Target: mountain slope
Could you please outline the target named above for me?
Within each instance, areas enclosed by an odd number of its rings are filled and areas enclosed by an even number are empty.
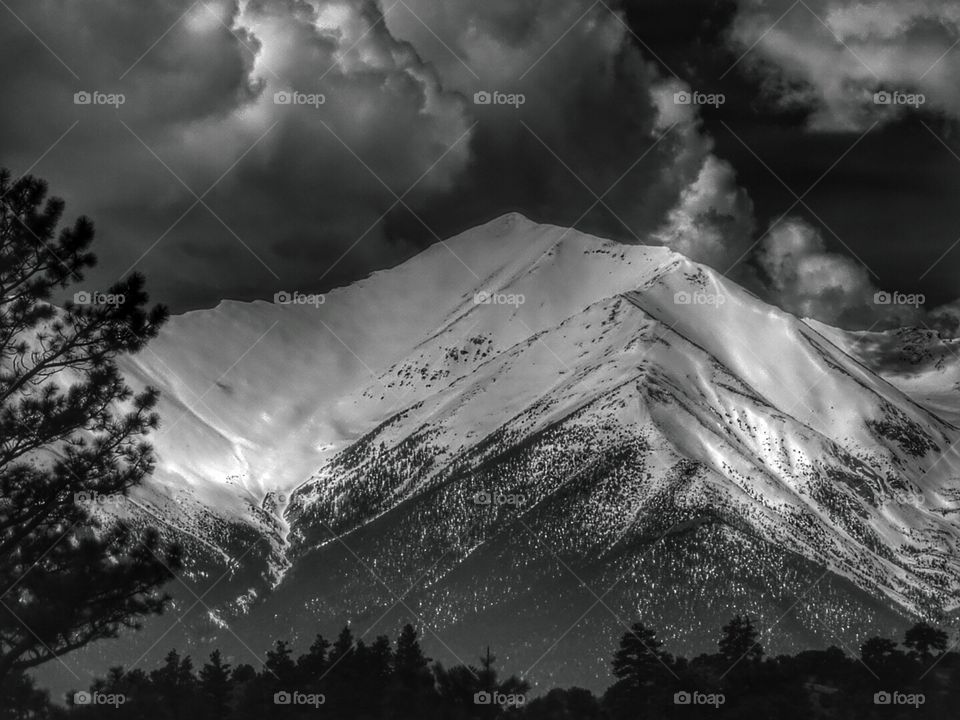
[[[445,653],[468,652],[485,639],[505,648],[507,658],[561,673],[550,644],[560,635],[593,658],[604,656],[625,621],[652,616],[668,635],[703,651],[703,632],[743,609],[780,626],[791,643],[851,642],[906,618],[952,610],[960,597],[960,461],[951,450],[960,432],[922,391],[870,370],[852,335],[789,316],[714,272],[663,248],[626,246],[510,215],[433,247],[403,265],[328,294],[321,305],[231,304],[174,318],[157,341],[125,368],[134,384],[151,383],[163,391],[158,473],[131,510],[188,542],[194,562],[188,581],[203,613],[183,639],[230,644],[241,654],[282,633],[306,640],[320,625],[419,618]]]
[[[565,438],[541,451],[531,476],[495,489],[525,496],[534,505],[554,492],[572,457],[582,452],[585,462],[621,446],[646,442],[639,460],[652,466],[649,483],[635,483],[631,492],[648,493],[681,462],[694,467],[682,488],[682,502],[711,505],[773,543],[809,557],[914,611],[949,603],[957,591],[955,496],[956,458],[942,455],[959,437],[957,431],[851,358],[810,326],[771,307],[707,269],[668,253],[569,237],[498,290],[534,300],[516,309],[466,303],[443,329],[369,385],[352,403],[360,415],[387,398],[381,388],[407,391],[402,406],[371,434],[325,463],[315,477],[296,492],[287,516],[293,527],[293,556],[318,544],[328,529],[346,533],[433,487],[449,484],[456,493],[450,505],[469,503],[472,493],[493,490],[470,483],[478,469],[498,452],[522,445],[549,429]],[[558,322],[556,312],[546,319],[535,304],[542,288],[569,288],[561,279],[565,256],[606,252],[616,258],[613,263],[591,261],[581,277],[602,276],[597,301]],[[617,503],[625,513],[609,527],[597,528],[597,542],[614,542],[641,510]],[[527,330],[521,343],[503,342],[502,326]],[[715,304],[677,303],[678,293],[716,299]],[[490,345],[489,358],[469,350]]]

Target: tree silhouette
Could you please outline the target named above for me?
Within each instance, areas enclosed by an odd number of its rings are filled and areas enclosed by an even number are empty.
[[[33,680],[25,674],[19,673],[10,676],[5,684],[0,687],[0,717],[4,720],[32,720],[47,717],[46,711],[49,707],[49,698],[48,693],[37,688]]]
[[[675,679],[672,656],[662,650],[663,642],[658,639],[654,630],[641,623],[635,623],[622,637],[612,663],[613,675],[619,679],[605,694],[604,705],[610,718],[660,717],[673,693],[671,681]]]
[[[205,715],[212,720],[225,720],[229,717],[231,692],[230,671],[230,665],[223,662],[220,650],[215,650],[210,656],[209,660],[201,669],[199,673],[200,689]]]
[[[722,629],[723,634],[718,643],[719,652],[729,663],[737,663],[742,660],[759,660],[763,655],[764,649],[757,641],[759,634],[754,627],[749,617],[742,617],[738,614],[726,625]]]
[[[613,659],[613,672],[617,678],[628,681],[638,687],[649,685],[661,679],[669,663],[670,656],[661,650],[663,642],[656,638],[656,632],[640,623],[635,623],[629,632],[622,635],[620,646]]]
[[[297,661],[298,674],[309,687],[318,690],[321,681],[327,670],[329,664],[328,655],[330,644],[322,634],[318,634],[311,645],[307,654],[300,656]]]
[[[273,649],[267,652],[266,663],[267,670],[277,681],[282,686],[288,685],[295,686],[298,681],[297,665],[292,657],[292,651],[288,643],[282,640],[276,642]]]
[[[411,624],[407,624],[402,629],[396,643],[393,661],[393,674],[387,694],[386,708],[387,716],[397,720],[412,720],[423,717],[422,713],[416,709],[424,707],[428,698],[434,694],[434,679],[429,667],[430,659],[425,656],[420,645],[418,634]]]
[[[919,622],[905,632],[904,646],[909,649],[911,657],[925,663],[931,662],[935,656],[933,650],[937,656],[946,650],[948,642],[948,635],[943,631],[933,627],[925,622]]]
[[[365,692],[364,679],[361,672],[362,656],[367,650],[361,642],[356,640],[349,627],[344,627],[338,636],[330,650],[328,667],[323,686],[326,697],[326,711],[329,717],[345,720],[354,717],[354,705],[356,698]]]
[[[861,658],[865,667],[885,681],[894,680],[904,671],[906,656],[898,647],[896,642],[888,638],[872,637],[863,644],[860,649]]]
[[[156,426],[157,391],[149,389],[135,395],[121,377],[116,362],[118,356],[139,351],[157,333],[167,314],[161,306],[148,310],[143,278],[135,274],[110,288],[104,302],[85,290],[59,308],[51,301],[82,280],[84,271],[96,264],[90,249],[94,234],[92,223],[84,218],[56,234],[64,206],[59,199],[47,199],[46,183],[28,176],[12,182],[8,172],[0,170],[0,589],[0,684],[8,675],[40,664],[102,638],[114,637],[123,627],[138,627],[143,617],[162,612],[168,599],[157,590],[180,565],[176,548],[162,548],[156,532],[136,533],[120,520],[107,521],[100,505],[104,499],[120,501],[151,472],[155,458],[143,437]]]
[[[195,707],[198,694],[198,684],[193,672],[193,664],[190,657],[181,657],[176,651],[172,650],[167,655],[162,666],[150,673],[150,679],[153,687],[159,696],[164,699],[163,705],[166,714],[172,718],[178,718],[191,711]]]
[[[604,716],[600,703],[593,693],[588,690],[581,688],[561,689],[557,688],[551,690],[542,697],[534,699],[528,704],[523,713],[523,717],[527,720],[601,720]]]
[[[742,662],[739,677],[727,672],[731,663],[720,653],[701,655],[691,660],[666,654],[651,629],[641,626],[624,636],[617,654],[639,655],[638,640],[642,637],[664,674],[637,685],[633,673],[624,675],[599,698],[586,688],[552,689],[535,699],[526,697],[530,687],[514,676],[500,679],[493,654],[488,648],[477,667],[460,664],[445,670],[439,663],[428,666],[415,631],[407,625],[393,645],[382,635],[368,645],[345,630],[337,642],[346,651],[340,664],[326,664],[322,679],[302,672],[326,654],[327,644],[321,637],[296,661],[287,643],[276,643],[259,670],[245,664],[231,670],[215,652],[195,677],[191,661],[173,652],[154,671],[112,669],[106,678],[94,680],[89,690],[124,695],[121,706],[92,705],[57,708],[21,674],[0,698],[0,720],[313,720],[397,720],[404,717],[422,720],[670,720],[674,718],[824,720],[879,720],[883,718],[926,718],[954,720],[960,698],[960,656],[950,651],[939,656],[935,673],[882,637],[865,642],[869,657],[898,665],[895,683],[881,682],[859,660],[834,647]],[[338,687],[325,703],[276,702],[274,694],[281,685],[289,693],[322,693]],[[896,690],[905,698],[922,693],[923,701],[917,705],[875,702],[875,694]],[[397,695],[397,690],[410,684],[410,693]],[[923,634],[939,642],[939,637],[922,628]],[[632,661],[627,665],[635,670],[644,666]]]

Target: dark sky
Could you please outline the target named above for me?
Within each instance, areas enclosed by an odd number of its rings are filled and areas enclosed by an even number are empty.
[[[872,305],[877,288],[927,294],[927,308],[956,299],[960,251],[935,262],[960,236],[960,207],[952,200],[960,180],[960,149],[955,130],[960,104],[957,14],[948,2],[858,4],[851,1],[625,0],[619,3],[584,0],[384,0],[141,1],[135,9],[121,0],[9,0],[0,11],[0,60],[17,71],[0,75],[0,165],[45,177],[73,214],[88,214],[97,222],[101,265],[88,282],[103,286],[134,268],[146,273],[155,297],[180,310],[215,305],[221,298],[269,298],[278,290],[322,291],[402,260],[435,241],[509,211],[630,241],[664,242],[730,274],[792,311],[851,326],[916,318]],[[921,108],[875,105],[872,93],[885,89],[925,94]],[[675,105],[675,92],[724,93],[721,107]],[[474,104],[475,92],[523,93],[521,106]],[[123,105],[74,104],[80,91],[125,95]],[[276,104],[277,92],[299,92],[303,103]]]

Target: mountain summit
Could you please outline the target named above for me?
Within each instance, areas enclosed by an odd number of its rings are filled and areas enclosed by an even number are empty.
[[[641,618],[679,646],[706,650],[701,628],[714,628],[737,612],[747,612],[798,644],[856,643],[863,633],[954,610],[960,600],[960,460],[952,450],[960,435],[942,393],[930,404],[917,368],[880,373],[861,352],[866,337],[790,316],[712,270],[661,247],[630,246],[508,215],[426,250],[402,265],[319,297],[293,288],[276,302],[231,303],[173,318],[159,339],[126,366],[131,382],[161,389],[163,426],[154,440],[160,461],[152,484],[126,511],[163,525],[189,547],[197,591],[211,585],[196,610],[205,641],[256,647],[285,632],[300,643],[347,620],[375,634],[406,618],[421,624],[442,654],[469,657],[489,641],[517,668],[559,676],[603,672],[602,653],[628,622]],[[197,605],[188,594],[180,611]]]

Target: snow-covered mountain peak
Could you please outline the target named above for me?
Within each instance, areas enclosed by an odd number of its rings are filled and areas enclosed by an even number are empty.
[[[476,334],[509,344],[569,317],[587,304],[632,287],[645,276],[679,258],[665,249],[625,247],[563,228],[539,225],[512,213],[428,249],[406,263],[318,297],[307,289],[289,289],[293,303],[225,301],[212,310],[196,311],[172,318],[156,342],[127,365],[133,380],[158,386],[163,394],[163,428],[154,439],[161,459],[157,480],[161,486],[217,495],[217,506],[228,502],[219,489],[229,487],[228,496],[259,499],[268,491],[286,492],[307,478],[329,452],[363,432],[371,418],[353,416],[340,402],[464,314],[476,320]]]
[[[423,531],[416,541],[391,524],[377,538],[392,547],[455,535],[469,527],[473,494],[492,491],[522,495],[536,508],[552,508],[581,532],[557,539],[602,548],[615,547],[649,524],[669,516],[685,523],[710,518],[816,563],[899,606],[918,611],[955,604],[960,581],[955,549],[960,542],[960,463],[951,451],[960,431],[901,386],[873,372],[850,351],[850,334],[794,318],[715,272],[663,247],[625,245],[510,214],[431,247],[407,262],[321,296],[293,288],[281,302],[229,303],[172,319],[160,338],[127,367],[132,378],[161,388],[164,425],[154,440],[161,464],[145,498],[180,527],[202,536],[194,508],[274,537],[276,551],[293,570],[326,552],[332,531],[348,535],[405,518]],[[575,509],[553,504],[586,470],[598,472]],[[491,541],[510,519],[498,510],[477,547]]]

